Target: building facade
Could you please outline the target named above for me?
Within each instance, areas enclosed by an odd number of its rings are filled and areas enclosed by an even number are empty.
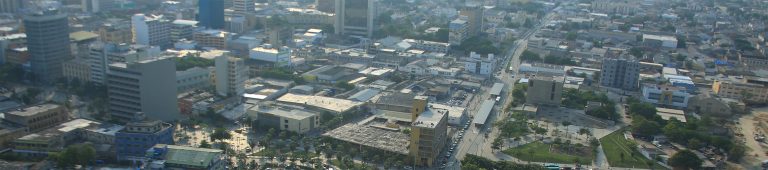
[[[68,113],[64,107],[60,105],[54,104],[43,104],[34,106],[22,108],[17,110],[12,110],[4,113],[4,120],[27,128],[27,132],[38,132],[45,129],[55,126],[68,119]]]
[[[428,97],[424,96],[416,96],[414,99],[413,107],[411,111],[412,121],[410,146],[409,147],[409,154],[414,160],[414,165],[419,166],[427,166],[431,167],[436,164],[439,155],[443,149],[447,140],[447,113],[443,110],[432,109],[428,107]]]
[[[141,45],[158,46],[164,49],[171,47],[172,43],[171,44],[170,38],[171,22],[164,19],[162,15],[160,16],[147,16],[144,14],[136,14],[132,17],[132,21],[133,43]]]
[[[223,50],[227,49],[227,43],[231,40],[232,34],[228,32],[219,30],[204,30],[196,32],[195,32],[193,36],[195,41],[199,47],[208,48],[213,48]]]
[[[487,57],[483,57],[475,52],[471,52],[469,57],[465,59],[464,64],[465,62],[465,70],[470,73],[488,76],[492,75],[495,69],[496,63],[497,62],[495,58],[494,59],[494,54],[487,54]]]
[[[535,76],[537,77],[529,79],[528,83],[526,99],[526,103],[535,105],[544,106],[550,106],[559,107],[561,103],[562,99],[562,95],[564,83],[564,77]]]
[[[16,13],[20,10],[24,8],[24,0],[0,0],[0,13]]]
[[[294,132],[302,134],[318,128],[320,125],[320,117],[313,113],[297,109],[287,108],[282,108],[267,106],[255,106],[248,111],[248,115],[256,121],[257,121],[259,126],[273,128],[281,130]]]
[[[725,98],[744,100],[746,104],[747,103],[764,103],[768,102],[768,81],[764,78],[755,78],[750,77],[746,78],[726,80],[716,80],[712,85],[712,90],[717,96]]]
[[[270,46],[272,45],[263,46],[254,48],[250,50],[250,58],[252,59],[269,62],[274,63],[275,66],[279,67],[290,66],[291,64],[291,56],[292,50],[285,46],[277,48]]]
[[[135,117],[137,113],[142,112],[148,117],[155,120],[172,121],[179,119],[180,116],[176,102],[177,101],[176,68],[173,56],[166,56],[130,63],[114,63],[110,65],[107,79],[107,83],[109,106],[109,111],[113,119],[125,122],[129,121]]]
[[[449,44],[452,45],[457,46],[461,44],[464,40],[468,39],[469,35],[468,36],[469,25],[467,21],[464,19],[460,18],[454,20],[449,23]]]
[[[341,35],[350,35],[364,37],[371,37],[373,33],[373,20],[375,16],[375,11],[374,0],[335,0],[335,12],[336,20],[334,25],[335,27],[335,33]]]
[[[254,0],[232,0],[233,5],[232,10],[235,11],[236,14],[240,15],[253,14],[255,11],[255,5]]]
[[[90,82],[91,76],[91,69],[89,63],[85,60],[77,58],[63,63],[63,68],[62,72],[64,77],[70,80],[77,80],[84,83],[86,82]]]
[[[483,32],[483,26],[484,8],[478,4],[468,4],[460,9],[459,11],[459,15],[464,16],[467,18],[468,25],[468,36],[471,37],[475,36],[482,32]]]
[[[60,14],[56,11],[46,11],[41,14],[35,14],[26,16],[23,21],[25,30],[27,37],[27,46],[30,56],[31,69],[35,79],[36,80],[43,83],[50,83],[62,76],[62,63],[70,59],[71,55],[69,31],[69,22],[66,14]]]
[[[640,66],[639,62],[629,55],[625,57],[621,57],[605,58],[602,63],[602,66],[600,78],[600,82],[601,86],[633,91],[638,89],[639,83],[639,71]]]
[[[208,68],[194,67],[189,69],[181,71],[176,71],[176,75],[177,93],[183,93],[192,90],[203,88],[211,86],[212,78],[211,74],[215,68]]]
[[[687,108],[689,99],[691,96],[685,89],[681,89],[673,86],[657,85],[651,84],[647,84],[643,86],[642,91],[644,101],[658,105],[662,106],[666,106],[678,108]]]
[[[221,0],[198,0],[198,8],[199,12],[198,16],[199,26],[208,28],[209,29],[223,29],[225,24],[224,15],[224,2]]]
[[[115,138],[115,146],[118,160],[141,160],[138,158],[144,157],[146,150],[157,144],[173,144],[173,135],[174,129],[172,124],[160,122],[161,121],[145,121],[131,122],[127,124],[124,129],[116,133]]]
[[[222,55],[215,58],[215,87],[218,94],[222,96],[242,96],[244,93],[245,84],[244,83],[248,76],[248,69],[243,59],[227,56],[229,55]]]

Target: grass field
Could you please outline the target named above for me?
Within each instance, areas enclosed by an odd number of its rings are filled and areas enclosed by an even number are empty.
[[[667,169],[646,158],[638,151],[634,148],[634,144],[630,141],[625,138],[623,133],[626,129],[621,129],[610,134],[600,139],[601,144],[606,157],[611,167],[639,168],[665,169]],[[649,166],[650,163],[653,166]]]
[[[590,149],[586,148],[579,148],[588,150],[589,155],[577,154],[579,155],[572,155],[561,153],[555,153],[550,151],[551,144],[545,144],[541,142],[535,142],[527,144],[517,147],[508,149],[503,151],[505,153],[512,156],[524,161],[556,163],[572,164],[577,160],[580,164],[591,165],[592,161],[594,157]]]

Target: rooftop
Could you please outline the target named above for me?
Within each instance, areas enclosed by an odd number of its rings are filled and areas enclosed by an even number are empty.
[[[179,165],[190,165],[196,167],[208,167],[212,161],[212,160],[217,159],[221,156],[223,151],[216,149],[198,148],[185,146],[171,145],[162,144],[158,144],[152,149],[167,148],[167,152],[165,155],[165,159],[166,163],[170,164]],[[150,152],[147,153],[150,154]]]
[[[500,83],[495,83],[492,87],[489,93],[492,95],[500,95],[505,85],[506,84]]]
[[[51,110],[58,109],[62,106],[55,104],[40,104],[42,105],[37,105],[24,108],[16,109],[18,110],[12,110],[4,113],[7,114],[19,116],[30,116],[43,112],[45,112]]]
[[[277,101],[281,102],[312,106],[340,113],[350,110],[354,108],[363,104],[362,102],[348,100],[322,96],[318,96],[300,95],[288,93],[277,99]]]
[[[485,124],[485,123],[491,112],[492,111],[495,104],[495,100],[491,99],[487,99],[489,100],[485,100],[481,105],[479,110],[474,118],[473,123],[476,124]]]
[[[415,122],[412,122],[412,126],[417,127],[429,128],[433,128],[440,123],[440,122],[446,115],[450,111],[443,109],[438,109],[430,108],[423,112],[416,118]]]
[[[662,119],[666,120],[670,120],[671,118],[675,118],[680,121],[682,122],[686,122],[684,111],[680,110],[664,108],[657,108],[657,115],[659,115]]]
[[[262,106],[256,106],[249,109],[260,113],[265,113],[275,115],[279,117],[283,117],[292,119],[297,120],[301,120],[309,118],[313,116],[315,116],[315,114],[301,110],[297,109],[283,108],[276,107]]]
[[[409,151],[408,147],[410,138],[407,134],[397,131],[383,129],[365,125],[361,125],[354,123],[350,123],[325,133],[322,135],[348,142],[358,144],[404,155],[408,155]]]
[[[75,130],[80,129],[103,134],[110,135],[114,135],[119,131],[123,129],[123,126],[113,124],[105,123],[98,122],[84,119],[76,119],[71,121],[63,123],[57,126],[44,130],[40,132],[27,135],[19,138],[19,140],[42,141],[46,141],[64,134],[69,133]]]
[[[75,42],[83,41],[86,40],[90,39],[94,39],[98,37],[98,34],[90,32],[83,31],[80,31],[76,32],[70,33],[70,39]]]

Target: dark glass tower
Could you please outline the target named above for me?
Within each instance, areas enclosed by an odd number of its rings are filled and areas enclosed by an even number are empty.
[[[56,10],[52,10],[26,16],[23,21],[26,32],[28,49],[30,56],[30,60],[31,70],[34,76],[35,81],[39,83],[50,83],[55,81],[62,76],[62,66],[63,62],[71,58],[69,30],[68,18],[66,14],[59,14]]]
[[[225,24],[224,17],[224,0],[199,0],[198,5],[199,6],[198,25],[204,27],[211,29],[223,29]]]

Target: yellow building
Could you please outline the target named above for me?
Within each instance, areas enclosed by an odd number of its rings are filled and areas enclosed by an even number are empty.
[[[4,113],[4,117],[5,121],[6,121],[26,127],[28,132],[36,132],[55,126],[64,121],[68,119],[68,114],[65,108],[60,105],[54,104],[43,104],[9,111]]]
[[[716,80],[712,85],[712,90],[717,96],[725,98],[738,99],[744,100],[747,103],[764,103],[768,102],[768,79],[764,78],[746,77],[744,78],[738,78],[727,80]]]
[[[132,33],[130,24],[105,24],[97,29],[97,33],[100,40],[104,42],[117,43],[115,44],[128,43],[128,44],[132,43]]]
[[[414,160],[414,165],[421,166],[433,166],[435,163],[447,140],[447,110],[428,108],[428,96],[416,96],[414,100],[413,107],[411,111],[412,124],[409,154]]]

